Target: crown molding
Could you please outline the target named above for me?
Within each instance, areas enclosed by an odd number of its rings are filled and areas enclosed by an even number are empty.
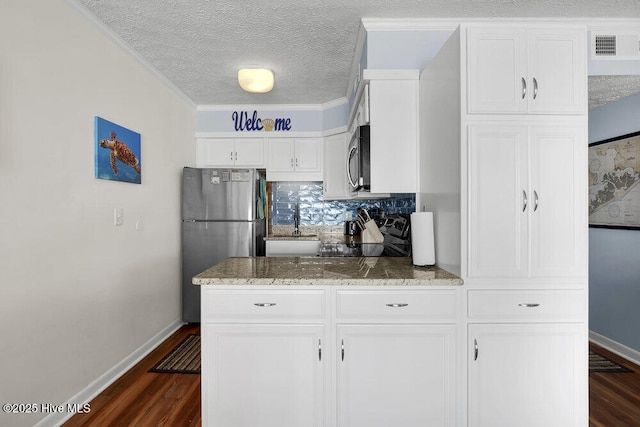
[[[391,19],[381,18],[363,18],[361,22],[362,26],[367,31],[413,31],[436,30],[454,30],[461,24],[504,23],[512,24],[521,23],[542,23],[542,22],[559,24],[560,23],[585,25],[588,30],[614,27],[617,29],[637,29],[640,24],[640,19],[634,18],[612,18],[590,17],[533,17],[529,18],[519,17],[500,17],[492,18],[489,17],[485,18],[395,18]]]

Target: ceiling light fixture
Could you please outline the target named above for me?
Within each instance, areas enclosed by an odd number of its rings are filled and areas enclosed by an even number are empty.
[[[238,81],[241,88],[248,92],[255,93],[266,93],[272,90],[274,83],[274,74],[272,70],[263,68],[247,68],[238,70]]]

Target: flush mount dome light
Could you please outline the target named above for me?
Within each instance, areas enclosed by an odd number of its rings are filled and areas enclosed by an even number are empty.
[[[273,70],[261,68],[247,68],[238,70],[238,81],[241,88],[248,92],[255,93],[266,93],[272,90],[274,83],[274,75]]]

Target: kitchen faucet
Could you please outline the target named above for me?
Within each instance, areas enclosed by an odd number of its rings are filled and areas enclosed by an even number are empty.
[[[295,202],[294,215],[294,229],[292,235],[295,236],[300,236],[299,223],[300,220],[299,215],[300,215],[299,208],[299,202]]]

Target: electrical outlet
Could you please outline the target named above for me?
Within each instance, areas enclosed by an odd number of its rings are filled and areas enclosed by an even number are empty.
[[[123,224],[123,209],[121,208],[114,208],[114,226],[122,226]]]

